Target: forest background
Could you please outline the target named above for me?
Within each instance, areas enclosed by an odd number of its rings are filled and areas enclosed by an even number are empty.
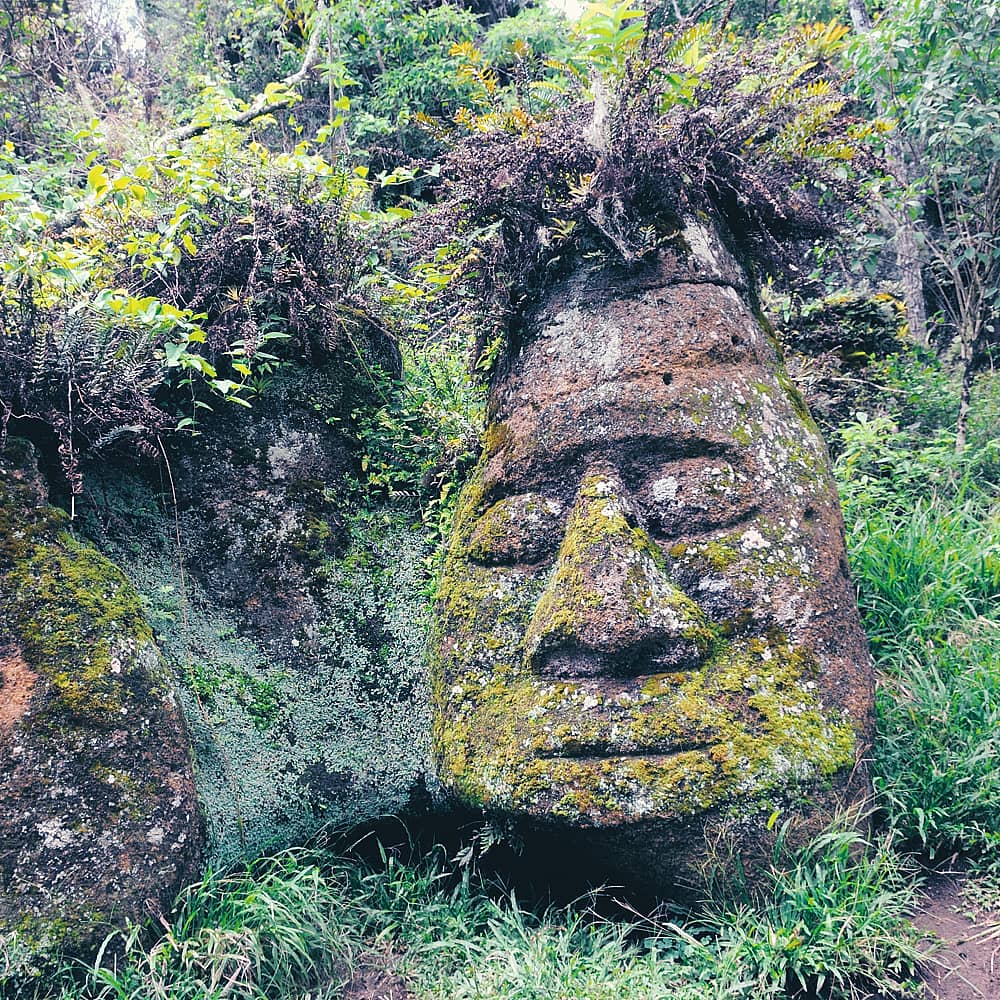
[[[910,924],[922,868],[962,859],[971,911],[995,911],[1000,890],[1000,779],[995,764],[1000,705],[998,392],[992,372],[1000,280],[1000,4],[951,1],[734,0],[727,4],[589,5],[572,24],[556,11],[497,0],[458,6],[401,0],[281,3],[177,2],[79,5],[0,0],[0,419],[4,433],[31,425],[57,455],[57,498],[72,510],[83,489],[82,457],[131,451],[150,461],[173,435],[194,435],[215,407],[253,406],[283,363],[345,352],[365,329],[383,330],[401,349],[402,377],[355,365],[372,390],[353,416],[357,493],[412,501],[432,539],[445,535],[453,498],[479,447],[484,382],[503,351],[504,317],[570,251],[642,256],[657,235],[629,228],[600,184],[616,154],[619,182],[665,162],[680,199],[735,203],[759,278],[761,308],[829,441],[841,487],[852,567],[879,672],[875,826],[870,837],[833,829],[802,855],[776,858],[768,893],[723,892],[695,915],[606,920],[582,904],[543,912],[478,883],[475,871],[441,857],[348,864],[317,852],[292,852],[192,888],[164,927],[129,934],[125,966],[97,965],[70,983],[38,986],[50,996],[166,997],[390,995],[508,997],[871,995],[916,991],[913,975],[924,947]],[[595,103],[617,124],[600,167],[560,177],[501,176],[529,141],[547,153],[571,121],[591,121]],[[653,152],[626,137],[637,120],[665,139]],[[0,966],[16,964],[16,942],[6,942]]]

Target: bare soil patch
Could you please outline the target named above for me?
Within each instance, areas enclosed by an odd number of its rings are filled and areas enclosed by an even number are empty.
[[[988,910],[974,905],[961,893],[967,877],[961,872],[949,872],[935,877],[927,887],[927,900],[922,910],[914,919],[914,925],[941,941],[942,946],[924,972],[923,977],[928,998],[936,1000],[999,1000],[1000,991],[1000,898]]]
[[[18,651],[4,653],[0,652],[0,732],[9,731],[26,713],[34,687],[39,677],[29,668]]]
[[[353,970],[352,979],[342,994],[342,1000],[414,1000],[413,995],[408,989],[405,980],[397,974],[398,957],[390,950],[366,953],[360,957]]]

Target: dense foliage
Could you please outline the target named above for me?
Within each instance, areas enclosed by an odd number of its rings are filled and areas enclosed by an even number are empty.
[[[64,988],[63,998],[336,997],[369,980],[429,997],[762,997],[803,989],[834,998],[902,990],[920,953],[905,917],[915,904],[914,863],[964,855],[997,899],[1000,784],[995,763],[1000,719],[999,403],[990,368],[997,339],[1000,203],[1000,10],[995,2],[889,0],[868,9],[831,0],[739,0],[734,5],[593,3],[575,25],[541,6],[366,0],[171,0],[139,14],[132,29],[73,7],[0,0],[0,431],[30,435],[78,496],[82,454],[160,460],[177,435],[196,435],[214,408],[255,404],[279,366],[335,360],[366,388],[343,430],[357,450],[357,494],[415,501],[432,536],[443,537],[459,480],[478,449],[485,376],[504,346],[510,313],[575,260],[597,254],[636,269],[694,212],[723,218],[745,263],[760,280],[760,303],[831,442],[842,492],[852,567],[879,672],[875,835],[869,841],[835,828],[797,857],[776,858],[763,893],[721,893],[692,921],[608,922],[581,906],[538,913],[436,860],[412,865],[388,854],[374,867],[293,853],[193,887],[155,929],[136,928]],[[15,940],[0,947],[0,982],[18,959]],[[911,296],[914,283],[931,332],[921,336]]]

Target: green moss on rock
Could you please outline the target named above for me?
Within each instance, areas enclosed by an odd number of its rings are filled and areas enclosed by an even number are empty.
[[[697,604],[677,588],[654,594],[649,573],[626,562],[642,560],[664,575],[671,563],[614,498],[605,475],[586,476],[564,528],[553,568],[482,566],[470,557],[469,540],[481,532],[477,515],[484,498],[482,465],[463,495],[439,590],[439,618],[431,645],[436,712],[434,738],[441,775],[454,794],[471,805],[540,817],[561,816],[579,826],[614,827],[650,817],[689,817],[738,802],[757,803],[831,781],[853,767],[858,747],[858,728],[842,712],[823,703],[815,678],[816,662],[808,647],[794,647],[782,633],[736,639],[746,623],[713,627]],[[665,599],[704,658],[698,667],[634,679],[578,678],[562,682],[534,671],[539,652],[577,637],[606,597],[589,583],[586,567],[625,558],[624,590],[631,613],[646,616]],[[673,562],[703,564],[706,572],[743,574],[749,586],[792,575],[798,564],[781,556],[778,527],[773,540],[740,531],[705,542],[679,543],[668,551]]]
[[[0,904],[0,986],[15,984],[66,957],[87,958],[112,928],[145,918],[150,900],[165,907],[182,886],[199,875],[202,844],[186,729],[157,652],[140,597],[116,565],[69,534],[66,515],[47,505],[30,448],[0,454],[0,677],[22,687],[15,713],[0,722],[0,797],[7,807],[0,819],[0,841],[5,847]],[[3,964],[13,952],[17,960],[4,983]]]
[[[0,590],[8,596],[6,628],[15,635],[29,668],[49,681],[55,695],[44,717],[57,724],[60,718],[104,729],[122,712],[134,649],[153,640],[139,597],[120,570],[107,559],[69,535],[65,513],[39,503],[31,491],[13,481],[0,479]]]
[[[613,826],[651,815],[682,817],[733,801],[749,801],[828,779],[853,764],[858,743],[852,722],[826,708],[817,697],[812,656],[777,639],[766,644],[720,643],[711,659],[699,670],[648,678],[638,685],[622,685],[617,695],[598,694],[590,683],[550,683],[500,663],[485,677],[438,693],[447,703],[437,719],[435,739],[443,770],[458,795],[471,804],[535,815],[562,815],[585,824]]]

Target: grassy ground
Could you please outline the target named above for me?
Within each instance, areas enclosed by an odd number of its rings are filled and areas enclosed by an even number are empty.
[[[257,862],[241,874],[209,879],[189,890],[178,902],[175,913],[152,933],[138,931],[112,939],[94,968],[76,970],[83,979],[59,992],[47,986],[42,995],[99,1000],[204,1000],[274,998],[311,1000],[384,995],[388,993],[454,1000],[481,998],[585,998],[589,1000],[698,1000],[783,996],[788,985],[798,981],[816,989],[832,983],[838,996],[867,995],[870,989],[896,988],[919,957],[917,937],[904,916],[916,898],[910,870],[886,841],[867,845],[853,832],[833,831],[773,873],[770,891],[758,899],[710,909],[684,926],[660,918],[611,922],[583,904],[537,913],[522,907],[514,896],[498,896],[468,877],[456,879],[436,853],[410,865],[385,855],[381,864],[366,866],[303,852],[288,852]],[[357,991],[371,968],[380,968],[382,993]]]
[[[779,854],[762,890],[709,902],[696,914],[608,919],[590,898],[562,908],[533,908],[451,864],[440,850],[413,861],[386,852],[373,863],[347,862],[319,852],[288,852],[258,861],[242,872],[209,878],[183,895],[172,915],[113,940],[93,967],[75,967],[73,982],[48,981],[38,995],[65,1000],[325,1000],[372,997],[502,1000],[713,1000],[788,996],[846,998],[919,994],[912,974],[927,947],[908,920],[919,904],[920,867],[961,854],[973,868],[967,905],[994,908],[1000,896],[1000,770],[995,766],[1000,718],[1000,633],[995,606],[1000,595],[999,392],[981,385],[971,446],[957,458],[947,430],[954,398],[939,376],[912,360],[892,376],[891,407],[843,427],[836,442],[851,561],[879,673],[875,832],[868,841],[847,826],[831,829],[802,852]]]

